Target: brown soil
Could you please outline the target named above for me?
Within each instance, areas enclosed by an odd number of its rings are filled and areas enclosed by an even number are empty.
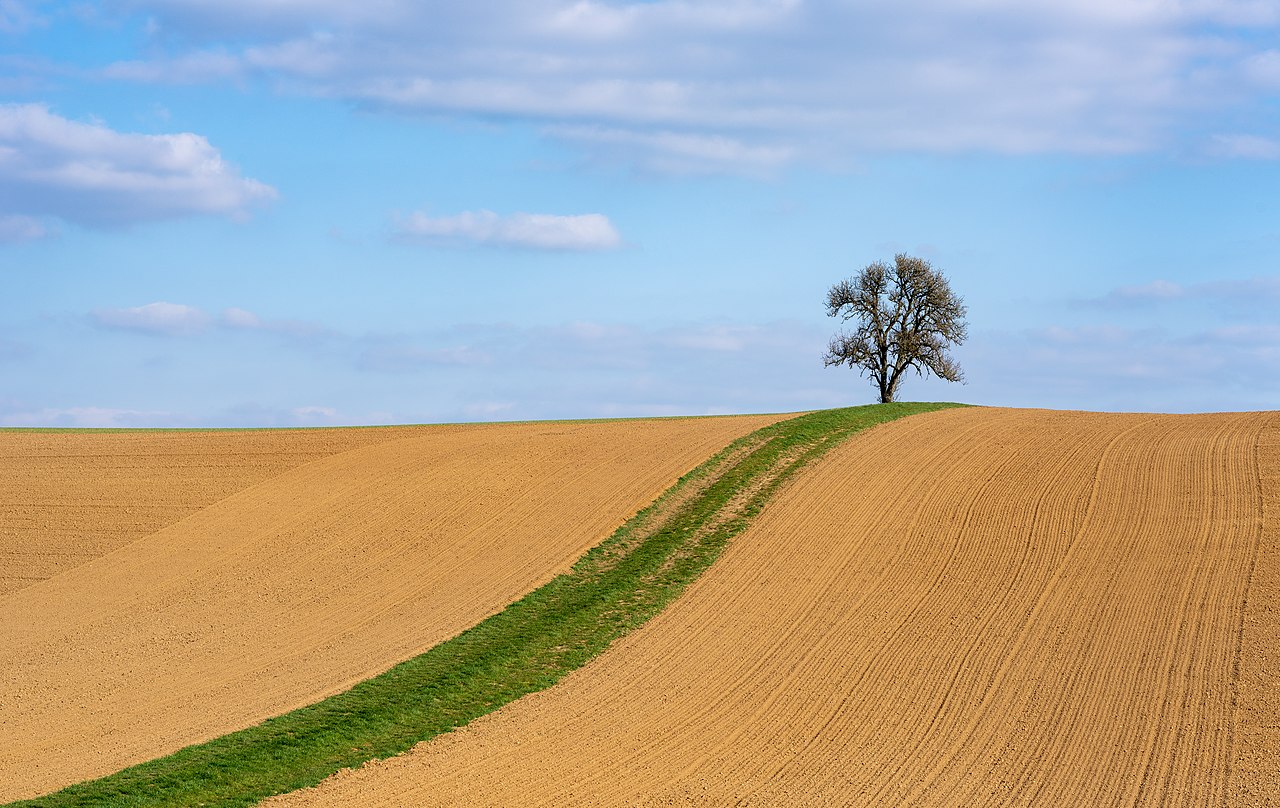
[[[184,432],[72,432],[0,431],[0,596],[50,577],[165,527],[216,501],[307,462],[350,449],[407,436],[433,427],[394,428]]]
[[[1280,806],[1280,418],[1272,420],[1258,440],[1263,518],[1262,540],[1259,545],[1241,625],[1233,757],[1227,804],[1233,806]]]
[[[674,804],[998,806],[1023,805],[1265,805],[1275,798],[1278,710],[1276,614],[1280,413],[1173,416],[967,409],[911,417],[858,435],[796,480],[680,599],[655,619],[563,682],[396,758],[341,773],[317,788],[281,798],[288,805],[661,805]]]
[[[0,801],[34,795],[115,770],[254,723],[346,688],[459,632],[553,577],[683,474],[730,441],[781,416],[431,428],[307,462],[219,500],[149,535],[0,598]]]

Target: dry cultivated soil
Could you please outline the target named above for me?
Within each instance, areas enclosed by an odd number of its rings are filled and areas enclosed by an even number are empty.
[[[362,429],[263,430],[187,432],[179,431],[84,431],[78,432],[0,431],[0,595],[28,586],[149,534],[227,496],[304,463],[339,452],[412,434],[412,426]]]
[[[467,628],[553,577],[690,469],[738,437],[783,416],[278,432],[0,433],[0,572],[6,592],[0,595],[0,802],[38,795],[246,726],[344,689]]]
[[[662,614],[562,682],[389,761],[376,762],[280,800],[288,805],[605,805],[680,804],[996,806],[1247,806],[1280,804],[1280,679],[1280,604],[1280,414],[1146,415],[961,408],[914,416],[857,435],[795,480],[690,588]]]

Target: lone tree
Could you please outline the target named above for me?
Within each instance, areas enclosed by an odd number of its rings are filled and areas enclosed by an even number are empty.
[[[824,358],[824,366],[845,365],[868,373],[879,390],[880,402],[887,403],[895,399],[905,370],[913,368],[919,376],[930,372],[947,381],[963,381],[962,369],[946,352],[949,345],[963,343],[967,336],[966,309],[962,299],[952,291],[946,278],[927,261],[898,253],[892,266],[880,261],[870,264],[856,276],[832,286],[827,295],[827,316],[857,321],[858,327],[852,334],[840,333],[833,337]]]

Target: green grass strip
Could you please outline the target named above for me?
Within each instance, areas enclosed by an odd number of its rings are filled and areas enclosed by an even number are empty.
[[[339,769],[402,753],[417,743],[463,725],[522,696],[549,687],[657,613],[713,562],[728,541],[741,532],[776,490],[803,467],[858,430],[904,416],[959,405],[898,403],[814,412],[774,424],[738,440],[693,471],[560,576],[467,631],[340,694],[242,730],[59,792],[13,805],[65,806],[250,805],[265,797],[316,784]]]

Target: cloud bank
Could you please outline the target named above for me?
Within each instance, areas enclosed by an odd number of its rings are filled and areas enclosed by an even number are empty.
[[[907,0],[891,4],[860,0],[737,0],[626,2],[583,0],[501,0],[480,4],[383,0],[355,5],[325,0],[260,3],[243,0],[135,0],[127,6],[150,19],[158,57],[104,66],[107,77],[159,82],[212,81],[264,77],[284,88],[351,101],[369,109],[541,122],[549,133],[591,152],[624,157],[664,170],[755,171],[800,159],[837,160],[872,152],[1120,153],[1193,148],[1226,156],[1275,157],[1273,122],[1264,103],[1280,92],[1280,51],[1269,46],[1280,26],[1280,6],[1251,0],[1178,0],[1174,2],[1102,2],[1098,0]],[[1185,129],[1197,143],[1177,142]]]

